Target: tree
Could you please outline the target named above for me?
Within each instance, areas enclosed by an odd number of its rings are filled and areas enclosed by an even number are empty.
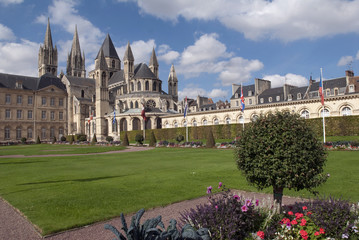
[[[129,142],[127,132],[125,132],[122,143],[122,146],[129,146]]]
[[[149,143],[150,148],[151,147],[155,147],[156,145],[156,141],[157,141],[153,131],[151,131],[151,133]]]
[[[111,136],[107,136],[106,139],[107,142],[109,143],[113,142],[113,137]]]
[[[236,162],[238,167],[244,174],[247,180],[259,189],[273,187],[274,198],[281,206],[283,191],[284,188],[293,189],[297,191],[306,189],[314,193],[313,189],[326,181],[327,177],[323,174],[323,170],[326,160],[326,153],[323,146],[316,137],[314,132],[308,125],[306,121],[297,114],[292,114],[288,112],[276,112],[265,116],[261,115],[258,119],[245,129],[237,144],[236,153]]]
[[[142,134],[136,134],[135,138],[135,142],[136,141],[138,145],[142,145],[144,140],[144,138]]]
[[[74,135],[70,135],[69,138],[70,138],[69,141],[70,144],[73,144],[74,140]]]
[[[52,144],[56,143],[57,140],[56,137],[53,137],[52,140]]]
[[[213,134],[212,129],[209,129],[208,135],[207,136],[206,147],[209,148],[213,148],[215,145],[215,140]]]
[[[41,141],[38,135],[36,142],[36,144],[41,144]]]
[[[182,141],[184,140],[184,136],[180,134],[176,136],[176,140],[178,143],[178,144]]]

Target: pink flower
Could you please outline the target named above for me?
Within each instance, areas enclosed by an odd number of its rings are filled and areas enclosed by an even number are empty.
[[[218,210],[218,206],[216,204],[215,206],[216,210]]]
[[[289,210],[288,215],[293,215],[293,213],[294,212],[290,211]]]
[[[240,197],[237,195],[235,195],[232,197],[238,201],[240,200]]]
[[[222,182],[219,182],[219,184],[218,188],[221,188],[222,186]]]
[[[304,230],[300,230],[300,234],[303,239],[307,240],[308,238],[308,233]]]
[[[212,186],[208,186],[210,187],[207,187],[207,194],[210,194],[212,189]]]
[[[248,211],[248,207],[245,205],[244,204],[241,208],[242,212],[244,212]]]
[[[264,239],[265,235],[263,231],[258,231],[257,233],[257,237],[258,236],[262,239]]]
[[[302,207],[303,210],[307,210],[307,207],[305,206]]]
[[[252,205],[252,200],[248,199],[246,201],[246,206],[248,206],[248,207]]]
[[[314,233],[315,236],[319,236],[320,235],[320,231],[319,233],[318,231]]]
[[[257,198],[255,204],[257,207],[259,204],[259,200]]]

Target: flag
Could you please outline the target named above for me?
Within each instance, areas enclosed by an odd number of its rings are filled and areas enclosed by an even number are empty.
[[[184,114],[184,118],[186,118],[188,106],[187,100],[187,96],[185,99],[185,105]]]
[[[93,114],[91,110],[91,114],[90,117],[88,121],[89,124],[90,122],[93,118]]]
[[[113,124],[115,124],[116,120],[115,109],[114,111]]]
[[[323,106],[324,105],[324,101],[323,88],[322,72],[322,68],[321,70],[320,78],[319,89],[319,94],[321,98],[321,102]]]
[[[242,83],[241,85],[241,93],[240,97],[241,101],[241,111],[243,112],[245,108],[245,105],[243,92]]]
[[[146,122],[145,108],[144,104],[142,104],[143,106],[141,113],[141,115]]]

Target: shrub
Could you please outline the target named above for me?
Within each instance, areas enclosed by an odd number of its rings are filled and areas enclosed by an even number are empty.
[[[359,147],[359,142],[357,141],[353,141],[350,143],[351,147]]]
[[[66,137],[64,136],[63,136],[59,139],[63,142],[66,141]]]
[[[259,214],[259,210],[255,209],[255,205],[259,205],[257,200],[255,204],[250,200],[246,200],[236,195],[230,194],[230,191],[224,188],[222,192],[216,195],[211,196],[212,187],[208,187],[207,192],[210,196],[208,204],[202,204],[197,206],[196,209],[191,209],[181,213],[181,219],[182,223],[191,223],[196,228],[203,227],[208,228],[213,239],[244,239],[249,236],[254,231],[258,230],[259,228],[258,220],[262,218]]]
[[[24,137],[22,137],[21,140],[22,144],[25,144],[27,139]]]
[[[311,128],[309,128],[307,122],[297,114],[292,114],[288,112],[276,112],[264,116],[262,115],[248,127],[244,131],[236,146],[236,160],[238,168],[243,172],[247,180],[258,188],[261,189],[269,187],[273,187],[273,192],[274,198],[281,206],[283,191],[284,187],[298,191],[306,188],[313,193],[315,192],[311,190],[327,180],[327,176],[323,174],[323,170],[326,159],[326,153],[322,143],[319,142]]]
[[[107,136],[106,139],[106,141],[110,143],[111,142],[113,142],[113,137],[111,136]]]
[[[179,143],[184,140],[184,136],[182,135],[177,135],[176,137],[176,141]]]
[[[41,144],[41,142],[39,137],[38,135],[36,142],[36,144]]]
[[[96,144],[97,142],[96,134],[95,133],[92,139],[91,144]]]
[[[52,144],[56,143],[57,140],[56,137],[53,137],[52,140]]]
[[[156,138],[153,131],[152,131],[150,135],[149,146],[151,147],[155,147],[156,145],[156,141],[157,143]]]
[[[210,128],[207,136],[207,138],[206,147],[209,148],[213,148],[215,145],[215,141],[212,130]]]
[[[78,139],[78,141],[82,142],[87,141],[87,136],[85,135],[79,135],[77,139]]]
[[[135,137],[135,141],[140,145],[142,145],[144,140],[144,138],[142,134],[137,134]]]
[[[129,146],[129,142],[127,132],[125,132],[122,143],[122,146]]]
[[[74,140],[74,136],[72,135],[70,135],[69,138],[70,138],[69,141],[70,144],[73,144]]]

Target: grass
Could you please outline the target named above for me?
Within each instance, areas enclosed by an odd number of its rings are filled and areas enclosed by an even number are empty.
[[[119,216],[121,212],[126,213],[132,213],[141,208],[151,208],[198,197],[205,195],[206,187],[210,185],[216,186],[220,180],[229,188],[250,191],[257,191],[254,187],[250,186],[236,167],[232,150],[168,148],[158,148],[148,151],[116,154],[68,157],[44,157],[32,158],[0,159],[0,195],[27,216],[31,221],[42,229],[44,235],[55,232]],[[342,197],[355,201],[359,201],[359,192],[355,190],[359,181],[359,152],[346,152],[329,152],[328,163],[325,170],[331,174],[329,181],[319,189],[320,193]],[[297,192],[285,191],[285,195],[309,197],[309,193],[305,191]],[[264,192],[270,193],[272,189],[265,189]]]
[[[33,145],[26,145],[0,146],[0,156],[11,155],[22,155],[26,156],[33,155],[42,155],[65,154],[78,154],[95,153],[113,151],[122,150],[126,147],[118,146],[108,146],[86,145],[72,145],[66,144],[68,145],[54,144],[35,144]]]

